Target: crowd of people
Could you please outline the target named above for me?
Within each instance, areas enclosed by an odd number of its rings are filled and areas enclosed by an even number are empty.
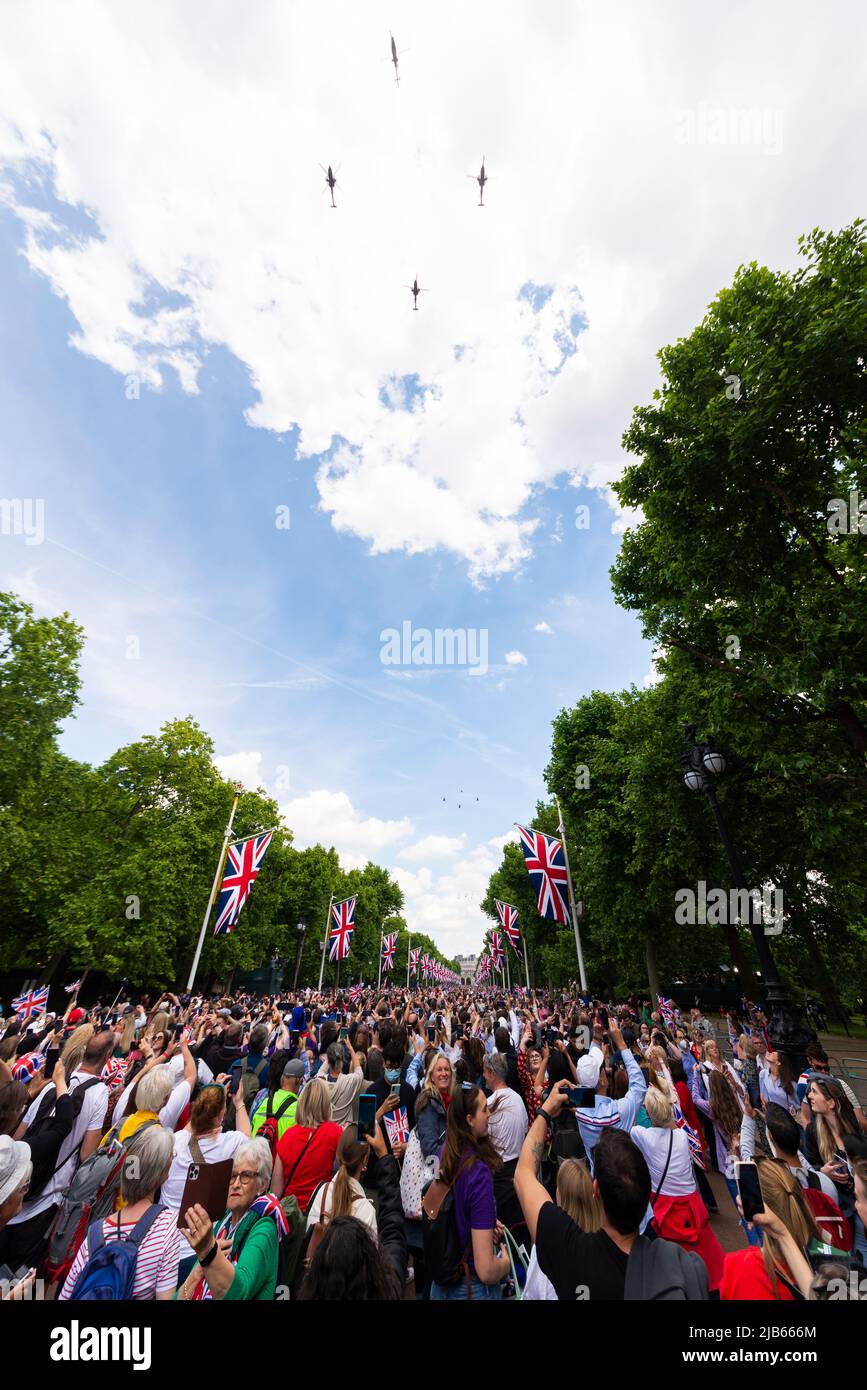
[[[867,1121],[857,1098],[816,1041],[798,1073],[775,1047],[763,1012],[747,1003],[715,1024],[696,1008],[681,1012],[669,1001],[599,1001],[579,992],[416,989],[302,991],[277,997],[164,995],[83,1009],[74,1000],[63,1016],[0,1019],[0,1298],[180,1300],[379,1299],[392,1300],[819,1299],[859,1290],[867,1251]],[[717,1234],[721,1206],[730,1204],[738,1246],[724,1251]]]

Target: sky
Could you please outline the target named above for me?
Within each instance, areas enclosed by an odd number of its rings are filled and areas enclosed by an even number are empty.
[[[620,436],[659,383],[657,350],[691,331],[741,263],[795,266],[798,236],[817,225],[836,229],[863,213],[867,11],[853,0],[820,10],[799,0],[709,7],[672,0],[557,0],[435,5],[149,0],[148,7],[46,0],[38,6],[4,5],[0,76],[0,498],[29,502],[32,525],[3,522],[0,580],[44,613],[67,611],[86,629],[81,706],[60,739],[68,755],[96,762],[174,717],[194,716],[213,737],[221,771],[274,794],[298,845],[334,844],[347,868],[372,859],[393,871],[406,895],[405,918],[449,954],[477,950],[488,922],[477,906],[508,838],[543,794],[552,717],[586,693],[651,683],[654,663],[637,618],[614,605],[608,574],[628,524],[610,487],[626,463]],[[333,210],[320,165],[338,170]],[[390,31],[399,49],[399,85],[390,62]],[[485,200],[472,177],[486,160]],[[425,287],[414,313],[410,283]]]

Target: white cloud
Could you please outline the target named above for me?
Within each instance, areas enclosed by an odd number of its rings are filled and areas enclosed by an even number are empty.
[[[246,789],[254,791],[264,786],[264,779],[261,773],[262,753],[251,751],[218,756],[214,757],[214,764],[225,779],[233,781],[240,781]]]
[[[347,793],[320,789],[280,805],[281,816],[293,833],[293,842],[300,850],[316,844],[336,848],[343,867],[360,869],[370,860],[380,863],[386,862],[385,852],[414,832],[411,819],[387,820],[365,816],[354,807]]]
[[[428,835],[419,841],[407,847],[400,851],[400,859],[412,861],[419,861],[453,856],[463,849],[466,842],[466,835],[454,837],[442,835]]]
[[[505,661],[510,666],[524,666],[528,665],[526,656],[518,650],[514,650],[505,653]]]
[[[615,505],[610,486],[624,463],[619,440],[635,402],[647,399],[657,380],[656,350],[700,321],[707,301],[743,260],[792,264],[797,234],[817,223],[839,225],[859,212],[860,128],[857,112],[864,15],[850,6],[845,45],[834,22],[817,31],[806,3],[772,0],[760,8],[735,0],[721,25],[713,12],[626,0],[614,7],[551,0],[544,6],[487,4],[408,11],[398,39],[407,49],[399,88],[386,61],[389,6],[337,0],[327,7],[209,5],[207,32],[177,0],[151,0],[145,26],[137,9],[86,0],[8,9],[0,65],[0,161],[33,180],[48,179],[74,212],[55,235],[24,182],[2,195],[20,209],[29,263],[70,306],[75,348],[158,389],[168,370],[193,392],[207,351],[223,345],[246,367],[256,398],[247,416],[256,427],[285,432],[296,424],[334,528],[365,539],[372,552],[450,550],[478,582],[523,566],[539,539],[532,507],[539,490],[564,473]],[[681,117],[704,106],[780,113],[774,142],[710,144],[699,120],[691,137]],[[484,151],[492,181],[482,210],[467,179]],[[341,163],[337,211],[322,194],[319,163]],[[516,295],[528,280],[553,289],[538,309]],[[416,315],[404,286],[416,273],[429,290]]]
[[[535,625],[534,631],[548,635],[554,635],[553,629],[550,626],[547,621],[543,620]]]

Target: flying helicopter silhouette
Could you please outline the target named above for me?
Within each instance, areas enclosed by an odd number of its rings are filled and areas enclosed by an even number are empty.
[[[418,286],[417,275],[412,286],[404,286],[412,291],[414,302],[413,308],[417,311],[418,307],[417,301],[419,293],[428,292],[425,288]]]
[[[340,167],[339,165],[337,171],[333,171],[329,163],[327,170],[320,163],[320,167],[325,175],[325,181],[331,195],[331,206],[336,209],[336,204],[334,200],[334,191],[337,186],[336,175]]]
[[[485,171],[485,157],[483,157],[480,173],[477,175],[467,175],[479,184],[480,190],[480,207],[484,206],[483,198],[484,196],[484,188],[489,179]]]
[[[393,35],[390,31],[390,42],[391,54],[390,61],[393,63],[395,71],[395,80],[398,86],[400,82],[398,63],[399,55],[396,47],[396,43]],[[401,52],[406,52],[406,49]]]

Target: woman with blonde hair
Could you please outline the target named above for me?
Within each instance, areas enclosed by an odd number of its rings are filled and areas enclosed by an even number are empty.
[[[277,1143],[272,1186],[279,1199],[294,1194],[302,1211],[306,1211],[317,1186],[333,1176],[335,1156],[344,1129],[332,1120],[332,1108],[328,1083],[315,1077],[304,1086],[296,1107],[296,1123],[287,1129]]]
[[[600,1230],[601,1220],[599,1208],[593,1194],[593,1183],[586,1165],[581,1160],[572,1158],[562,1161],[557,1170],[556,1193],[556,1204],[565,1211],[583,1232],[590,1234]],[[556,1301],[557,1296],[552,1284],[540,1269],[534,1245],[529,1262],[523,1296],[524,1300],[537,1301]]]
[[[366,1171],[371,1150],[368,1144],[357,1140],[355,1126],[349,1126],[342,1134],[336,1153],[337,1171],[335,1176],[322,1183],[312,1197],[307,1214],[307,1229],[309,1233],[320,1220],[325,1224],[335,1217],[353,1216],[367,1227],[374,1240],[378,1240],[376,1210],[372,1201],[368,1198],[360,1181],[361,1175]]]
[[[723,1267],[723,1252],[709,1224],[707,1208],[697,1188],[692,1151],[686,1131],[677,1125],[673,1101],[660,1089],[649,1087],[643,1102],[652,1128],[637,1126],[631,1130],[631,1137],[644,1156],[650,1175],[654,1219],[653,1224],[656,1234],[679,1245],[686,1251],[698,1254],[708,1270],[709,1289],[712,1294],[719,1288]]]
[[[424,1084],[415,1102],[415,1118],[420,1147],[424,1158],[437,1154],[445,1138],[448,1114],[456,1087],[452,1065],[445,1053],[435,1052],[428,1062]]]
[[[761,1249],[752,1243],[748,1248],[725,1254],[721,1294],[723,1300],[767,1300],[792,1301],[801,1296],[808,1299],[814,1273],[807,1257],[807,1247],[813,1242],[822,1243],[821,1236],[795,1176],[782,1160],[763,1158],[756,1163],[765,1211],[754,1215],[753,1224],[761,1230],[764,1238]]]
[[[67,1077],[80,1067],[87,1047],[96,1031],[92,1023],[82,1023],[76,1027],[64,1044],[61,1057]]]

